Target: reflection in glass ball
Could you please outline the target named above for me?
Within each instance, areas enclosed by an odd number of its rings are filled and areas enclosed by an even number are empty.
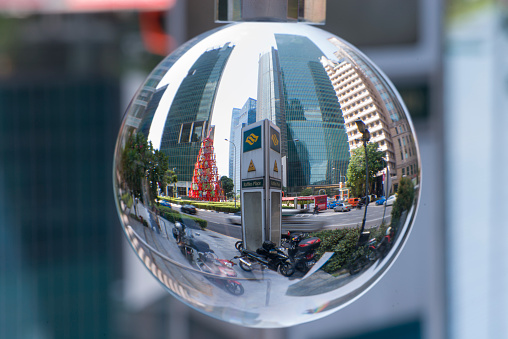
[[[375,283],[393,262],[406,240],[415,216],[420,193],[421,168],[417,142],[409,116],[398,94],[387,78],[357,49],[327,32],[304,24],[240,23],[206,33],[190,41],[164,60],[151,74],[135,96],[128,109],[118,138],[115,156],[114,186],[119,215],[127,237],[140,258],[157,279],[178,299],[209,315],[232,323],[254,327],[283,327],[315,320],[341,308],[357,298]]]

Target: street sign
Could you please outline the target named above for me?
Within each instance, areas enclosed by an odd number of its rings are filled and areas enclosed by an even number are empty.
[[[261,246],[264,241],[271,241],[280,247],[281,235],[281,222],[282,170],[280,129],[269,120],[265,119],[244,127],[242,131],[242,143],[240,171],[241,175],[242,218],[242,236],[245,248],[253,251]]]
[[[277,152],[278,153],[280,153],[280,134],[277,130],[272,127],[270,127],[270,148]]]
[[[261,125],[256,127],[248,130],[243,131],[243,153],[248,152],[262,147],[261,129]]]
[[[264,180],[262,179],[256,179],[252,180],[246,180],[242,181],[242,189],[249,188],[264,188]]]

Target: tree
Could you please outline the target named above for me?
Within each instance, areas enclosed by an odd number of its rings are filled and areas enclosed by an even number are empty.
[[[168,158],[165,154],[158,150],[154,150],[151,141],[148,145],[148,151],[147,153],[149,157],[148,167],[146,168],[146,172],[149,188],[149,197],[151,202],[157,201],[157,206],[158,204],[157,199],[159,188],[163,189],[166,185],[165,182],[166,174],[168,170],[169,163],[168,162]]]
[[[164,175],[162,184],[162,188],[165,189],[167,185],[175,184],[179,181],[178,180],[177,176],[174,170],[168,169]],[[176,189],[176,184],[175,186],[175,191]]]
[[[129,137],[126,143],[122,154],[121,165],[121,174],[128,189],[133,197],[138,199],[143,202],[144,200],[144,193],[146,192],[151,203],[156,200],[159,187],[164,187],[164,183],[166,179],[166,174],[168,170],[168,157],[158,150],[154,149],[151,142],[148,142],[145,136],[141,133],[132,133]]]
[[[363,146],[353,150],[347,172],[347,181],[352,191],[353,196],[361,196],[365,195],[365,179],[366,175],[365,164],[365,151]],[[385,152],[378,150],[378,143],[367,143],[368,169],[368,175],[369,183],[372,183],[377,173],[386,167],[386,161],[384,160]]]
[[[300,196],[309,196],[313,194],[313,192],[312,188],[307,188],[303,189],[300,193]]]
[[[220,179],[222,188],[226,197],[231,195],[229,194],[232,192],[233,192],[234,187],[234,183],[232,179],[226,176],[222,176]]]
[[[392,210],[392,220],[398,220],[401,216],[404,211],[408,211],[411,207],[413,203],[414,199],[415,192],[414,187],[412,180],[406,177],[402,177],[399,182],[397,193],[397,197],[394,203]]]

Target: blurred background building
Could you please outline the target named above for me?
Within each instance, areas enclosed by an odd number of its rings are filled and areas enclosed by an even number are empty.
[[[125,242],[115,210],[111,186],[113,149],[123,112],[139,86],[163,56],[187,40],[215,27],[212,0],[93,1],[3,0],[0,9],[0,338],[145,338],[303,338],[507,338],[508,292],[508,258],[504,249],[508,233],[508,224],[502,212],[508,201],[506,175],[508,158],[504,129],[508,122],[508,59],[508,30],[505,0],[327,0],[327,29],[361,48],[392,79],[407,104],[415,125],[423,164],[422,202],[413,232],[395,264],[376,286],[354,303],[324,319],[286,329],[266,330],[243,328],[211,319],[174,300],[146,271]]]

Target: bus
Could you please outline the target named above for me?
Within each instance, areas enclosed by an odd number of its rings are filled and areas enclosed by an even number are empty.
[[[327,208],[327,199],[328,199],[327,195],[316,195],[318,196],[313,196],[315,205],[317,204],[319,210],[326,210]]]

